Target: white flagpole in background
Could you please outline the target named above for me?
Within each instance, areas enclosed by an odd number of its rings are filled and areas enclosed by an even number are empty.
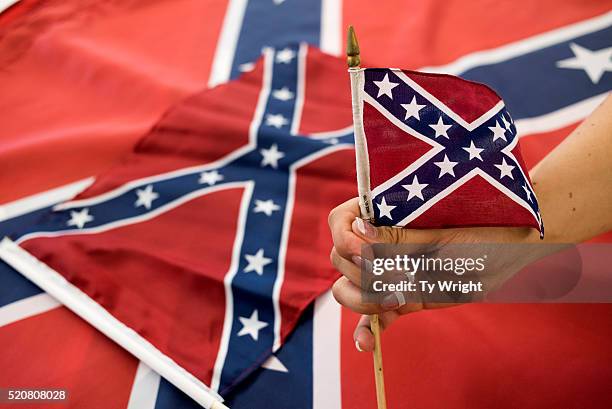
[[[0,258],[62,304],[107,336],[185,393],[206,409],[230,409],[222,403],[222,398],[199,380],[133,330],[121,322],[100,305],[68,281],[64,277],[6,237],[0,241]]]

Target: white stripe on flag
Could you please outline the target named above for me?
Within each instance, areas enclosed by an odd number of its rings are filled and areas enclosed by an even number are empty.
[[[228,81],[230,77],[232,65],[234,61],[236,49],[248,0],[230,0],[228,4],[221,31],[217,44],[208,85],[211,88],[215,86]]]
[[[42,208],[54,205],[60,202],[70,199],[91,185],[95,179],[92,176],[81,180],[52,189],[1,205],[0,206],[0,222],[29,213]]]
[[[19,1],[20,0],[0,0],[0,13],[1,13],[6,10],[13,5]]]
[[[251,201],[254,187],[254,183],[251,180],[245,187],[241,200],[235,236],[232,248],[232,253],[230,267],[224,277],[225,307],[224,321],[217,355],[213,369],[213,374],[211,380],[211,389],[217,392],[220,386],[222,372],[224,367],[230,340],[234,314],[234,304],[232,288],[232,282],[239,269],[241,249],[243,241],[247,215]]]
[[[555,111],[537,117],[520,119],[515,121],[518,137],[521,138],[532,134],[550,132],[580,122],[591,114],[605,99],[610,93],[604,93],[584,100]]]
[[[137,369],[128,404],[127,409],[154,409],[156,403],[160,380],[160,376],[148,366],[144,363],[140,362]]]
[[[480,66],[498,63],[572,39],[576,37],[600,30],[604,29],[612,25],[612,10],[602,15],[573,24],[569,25],[496,48],[480,51],[465,55],[447,65],[423,67],[419,71],[454,74],[458,75],[470,69]]]
[[[342,0],[321,0],[321,23],[320,48],[322,51],[336,56],[340,56],[342,52],[341,47],[342,49]]]
[[[320,296],[315,300],[313,326],[313,409],[341,409],[341,380],[340,361],[341,309],[339,304],[334,300],[330,290]]]
[[[0,308],[0,327],[10,324],[14,322],[40,314],[56,308],[62,305],[55,299],[46,293],[42,293],[19,300],[4,306]]]

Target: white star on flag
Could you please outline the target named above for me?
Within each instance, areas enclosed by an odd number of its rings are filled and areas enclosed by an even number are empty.
[[[469,147],[463,147],[463,148],[469,155],[469,160],[471,160],[475,158],[479,159],[481,161],[483,160],[480,155],[482,151],[484,151],[485,150],[481,148],[477,148],[474,144],[473,140],[472,140]]]
[[[243,317],[239,317],[240,322],[243,326],[241,330],[236,334],[239,336],[250,335],[253,340],[257,341],[258,337],[259,331],[269,325],[268,323],[263,321],[259,321],[258,315],[258,311],[259,310],[255,309],[249,318]]]
[[[413,197],[417,197],[421,199],[421,200],[425,200],[422,194],[422,190],[429,185],[427,184],[420,184],[416,175],[415,175],[413,180],[411,184],[407,185],[401,185],[404,189],[408,190],[408,196],[407,201],[410,201]]]
[[[509,178],[514,179],[512,173],[512,172],[515,167],[515,166],[507,164],[504,157],[503,159],[502,157],[502,162],[501,164],[497,164],[493,165],[496,167],[500,170],[501,176],[500,174],[500,179],[501,179],[506,176],[511,177]]]
[[[280,210],[280,206],[274,203],[274,201],[270,199],[271,200],[255,200],[255,205],[254,212],[257,213],[263,213],[267,215],[267,216],[271,216],[274,211],[276,211]]]
[[[501,139],[507,142],[507,140],[505,134],[505,129],[501,126],[500,126],[498,121],[496,121],[494,127],[488,127],[493,133],[493,142],[498,139]]]
[[[595,51],[590,50],[575,43],[571,43],[570,47],[574,55],[574,57],[558,61],[556,67],[570,69],[583,69],[591,81],[595,84],[597,84],[606,71],[612,71],[612,47],[610,47]]]
[[[420,121],[419,111],[426,105],[417,104],[416,100],[416,96],[414,96],[409,104],[400,104],[406,111],[405,120],[410,119],[408,118],[413,117]]]
[[[159,197],[159,194],[153,191],[153,185],[149,185],[142,189],[138,189],[136,192],[138,198],[135,203],[135,207],[143,206],[147,209],[150,209],[153,201]]]
[[[379,210],[379,214],[381,218],[386,217],[392,220],[391,211],[397,207],[398,206],[392,206],[387,204],[384,196],[383,197],[380,204],[376,204]]]
[[[437,124],[430,124],[429,126],[435,130],[435,136],[436,138],[440,136],[442,136],[448,139],[449,139],[449,137],[447,133],[447,130],[453,125],[448,125],[443,122],[442,116],[440,116],[438,121]]]
[[[505,115],[503,115],[501,116],[503,124],[503,125],[506,130],[510,130],[511,123],[506,119]]]
[[[273,2],[275,5],[279,5],[285,2],[285,0],[273,0]]]
[[[204,172],[200,174],[199,184],[207,184],[210,186],[214,185],[218,182],[223,180],[224,178],[217,170],[213,170],[215,171]]]
[[[278,51],[276,55],[276,62],[278,63],[282,63],[286,64],[290,63],[293,58],[295,58],[296,54],[294,51],[289,48],[285,48],[285,49]]]
[[[439,162],[434,162],[434,164],[440,168],[440,171],[439,178],[446,174],[449,174],[454,177],[455,176],[454,172],[454,168],[457,164],[459,162],[456,162],[450,161],[446,154],[445,153],[443,161]]]
[[[391,99],[393,99],[392,92],[393,89],[399,85],[398,83],[391,82],[388,77],[388,74],[386,74],[382,81],[373,81],[376,86],[378,87],[378,91],[377,98],[381,96],[382,95],[386,95]]]
[[[271,355],[261,366],[263,368],[279,372],[287,373],[289,372],[287,368],[275,355]]]
[[[294,94],[286,87],[281,87],[283,88],[275,90],[272,92],[272,96],[276,99],[283,101],[287,101],[293,98],[294,98]]]
[[[245,274],[249,272],[254,271],[259,275],[263,275],[263,268],[272,262],[272,259],[264,257],[264,249],[259,249],[256,254],[252,255],[246,254],[245,257],[248,263],[244,270]]]
[[[71,218],[67,223],[68,226],[75,226],[80,229],[82,229],[86,223],[93,221],[95,219],[89,213],[89,208],[85,208],[80,211],[71,211],[70,214]]]
[[[528,201],[532,203],[531,192],[528,187],[524,184],[523,183],[522,187],[524,190],[527,196]]]
[[[272,168],[278,168],[278,161],[286,155],[284,153],[278,150],[277,144],[273,144],[269,149],[260,149],[260,151],[262,158],[261,166],[264,167],[269,164]]]
[[[267,114],[266,117],[266,125],[275,127],[275,128],[279,129],[283,126],[288,124],[288,120],[282,115],[280,114]]]
[[[253,70],[255,66],[256,65],[252,62],[248,62],[250,63],[246,63],[240,64],[238,68],[240,72],[248,72]]]

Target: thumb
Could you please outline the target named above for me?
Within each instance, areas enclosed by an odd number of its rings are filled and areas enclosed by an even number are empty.
[[[440,237],[440,230],[426,230],[408,229],[397,227],[382,226],[377,227],[367,221],[357,217],[352,224],[352,229],[354,233],[361,237],[366,241],[370,243],[390,243],[394,244],[407,243],[430,244],[438,241]]]
[[[355,348],[360,352],[370,352],[374,350],[374,346],[375,340],[370,328],[370,320],[368,315],[362,315],[359,320],[354,332],[353,336],[355,344]]]

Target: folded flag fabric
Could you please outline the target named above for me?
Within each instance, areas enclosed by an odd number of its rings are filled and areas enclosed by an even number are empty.
[[[529,226],[544,231],[536,197],[522,158],[515,125],[501,98],[487,86],[448,75],[423,73],[405,70],[372,68],[353,72],[357,77],[360,113],[365,137],[372,205],[376,222],[381,225],[416,228],[438,228],[484,226]]]
[[[28,18],[33,24],[19,24],[12,41],[3,36],[0,57],[20,52],[19,64],[2,64],[2,165],[0,194],[4,203],[98,173],[115,159],[110,150],[125,149],[182,96],[193,94],[211,78],[211,66],[226,66],[228,79],[246,68],[263,46],[291,40],[303,40],[333,51],[335,31],[340,55],[342,26],[348,22],[356,24],[369,66],[419,66],[451,63],[436,69],[488,84],[502,95],[519,129],[524,160],[533,166],[563,139],[612,89],[612,73],[603,69],[591,79],[593,56],[605,54],[612,38],[612,15],[606,2],[532,2],[518,13],[514,2],[469,2],[469,6],[441,1],[424,2],[423,7],[401,7],[390,2],[384,25],[374,21],[381,15],[369,12],[371,4],[363,0],[334,14],[328,12],[341,2],[321,2],[323,9],[310,2],[249,2],[244,13],[225,13],[237,2],[144,0],[104,3],[79,0],[48,2],[21,0],[0,15],[0,27],[11,14]],[[396,321],[384,340],[387,378],[389,403],[411,407],[454,408],[513,408],[527,406],[537,399],[542,407],[609,408],[610,350],[610,305],[485,305],[441,310]],[[32,311],[13,308],[35,300],[41,290],[0,262],[0,316],[5,319],[9,310],[18,314],[12,324],[0,318],[0,384],[5,386],[64,387],[70,392],[70,401],[52,406],[83,409],[192,408],[200,407],[163,379],[148,386],[137,359],[61,307],[29,317]],[[324,350],[297,339],[299,326],[276,354],[288,372],[260,369],[226,396],[232,409],[266,408],[361,409],[376,407],[370,355],[356,352],[352,337],[357,316],[343,310],[341,342],[334,328],[321,331],[316,321],[306,326],[306,340],[323,340]],[[314,91],[335,104],[324,105],[314,94],[306,96],[299,133],[335,129],[350,124],[350,100],[340,100],[339,86],[347,85],[344,62],[327,59],[325,70],[308,66],[307,90],[315,81],[310,74],[326,77],[329,84]],[[325,197],[340,189],[354,196],[354,175],[338,184],[325,176],[328,169],[354,167],[349,150],[330,155],[334,166],[321,165],[320,189],[334,183],[329,192],[295,200],[293,223],[309,230],[300,236],[311,246],[310,266],[319,269],[329,248],[319,244],[319,235],[325,235]],[[27,226],[35,215],[25,215],[0,224],[3,234],[7,225]],[[341,373],[316,365],[315,357],[341,366]],[[226,30],[238,34],[236,49],[227,47]],[[341,347],[336,356],[323,355],[336,341]],[[319,114],[313,117],[312,100],[317,100]],[[341,402],[331,397],[341,389]],[[505,31],[498,21],[514,27]],[[149,406],[136,398],[149,397]],[[397,48],[397,38],[408,41]],[[538,365],[532,365],[532,356],[538,356]],[[559,385],[551,395],[550,384]]]
[[[344,69],[341,61],[302,44],[267,50],[252,70],[235,81],[201,92],[173,107],[122,162],[97,178],[94,184],[71,201],[60,204],[42,216],[36,224],[12,235],[13,243],[4,241],[2,258],[202,404],[194,389],[224,394],[278,350],[312,300],[330,287],[337,277],[328,259],[330,237],[326,225],[328,209],[354,195],[354,167],[335,167],[336,162],[350,163],[353,150],[349,95],[329,96],[329,73],[339,76]],[[337,115],[319,122],[317,113],[332,108]],[[332,128],[339,118],[345,127]]]

